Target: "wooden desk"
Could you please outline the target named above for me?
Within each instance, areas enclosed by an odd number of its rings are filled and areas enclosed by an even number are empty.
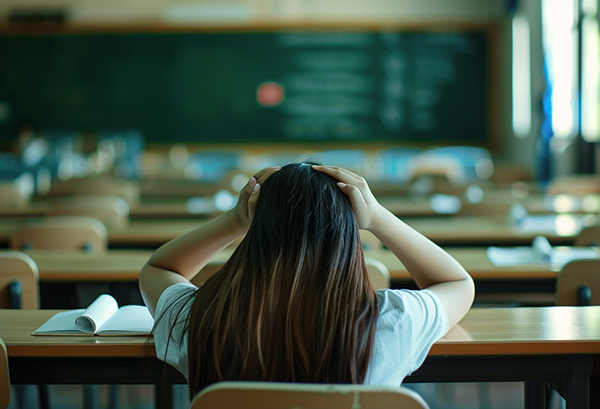
[[[560,267],[551,265],[535,264],[512,266],[494,266],[487,257],[485,247],[466,248],[452,247],[447,250],[472,276],[476,285],[476,303],[509,303],[519,301],[529,305],[553,305],[556,280]],[[114,284],[121,283],[136,288],[140,270],[152,254],[152,250],[110,250],[105,253],[96,254],[64,250],[35,250],[27,252],[34,260],[38,266],[42,299],[47,301],[46,295],[55,291],[57,287],[65,284],[89,282]],[[390,273],[393,288],[414,288],[415,284],[403,264],[387,249],[365,250],[365,257],[381,261],[387,268]],[[233,249],[231,246],[215,256],[198,278],[200,282],[218,266],[228,259]],[[68,305],[44,304],[50,307],[68,307]]]
[[[583,216],[575,217],[566,215],[557,223],[549,228],[534,230],[523,230],[513,224],[506,216],[457,216],[445,218],[416,218],[406,219],[407,223],[438,244],[447,246],[452,245],[458,246],[473,245],[485,246],[490,245],[529,245],[536,236],[543,235],[553,244],[570,245],[586,223],[594,224],[598,221],[592,218],[585,220]],[[158,220],[140,221],[131,221],[129,226],[120,228],[108,228],[110,247],[157,246],[202,224],[206,219],[189,219]]]
[[[458,214],[493,215],[499,215],[508,214],[511,205],[521,203],[527,210],[531,214],[563,213],[568,212],[579,214],[600,212],[600,195],[552,195],[540,193],[529,193],[526,197],[520,198],[515,197],[507,188],[503,190],[486,190],[483,202],[474,204],[464,203]],[[208,206],[199,212],[192,213],[187,205],[187,200],[192,197],[198,197],[203,193],[200,188],[182,197],[170,197],[143,199],[138,203],[130,205],[130,219],[149,218],[188,218],[196,216],[212,216],[219,213],[218,209]],[[405,195],[379,196],[379,202],[399,217],[422,217],[447,216],[447,214],[432,208],[430,198],[410,198]],[[0,206],[0,217],[36,217],[48,215],[51,211],[51,199],[45,198],[39,198],[32,201],[26,206],[13,207]],[[206,192],[208,197],[217,191]]]
[[[556,386],[572,408],[587,408],[590,388],[588,384],[594,357],[600,356],[600,306],[587,307],[567,307],[472,309],[460,323],[432,347],[423,366],[407,378],[405,382],[473,382],[518,381],[526,382],[526,408],[543,408],[543,382]],[[161,384],[163,365],[156,358],[151,339],[144,337],[90,337],[30,336],[32,332],[57,311],[51,310],[0,310],[0,336],[7,345],[12,383],[20,384]],[[185,380],[176,370],[166,365],[166,379],[171,383],[181,383]],[[157,408],[168,407],[171,395],[158,394]]]
[[[85,281],[122,281],[137,280],[140,270],[154,252],[150,250],[110,250],[105,253],[88,253],[65,250],[34,250],[26,252],[38,265],[40,279],[48,281],[66,281],[70,280]],[[559,270],[557,266],[534,264],[515,266],[494,266],[487,257],[485,247],[461,248],[448,248],[449,253],[465,267],[475,279],[536,279],[555,278]],[[402,280],[411,278],[403,264],[396,257],[393,253],[387,250],[366,250],[365,257],[380,260],[388,269],[392,278]],[[233,249],[232,247],[222,251],[214,257],[210,264],[217,265],[227,260]]]
[[[570,245],[584,226],[596,224],[597,220],[593,217],[587,219],[582,215],[560,215],[556,223],[551,226],[535,230],[524,230],[512,223],[506,216],[455,216],[444,218],[408,218],[404,220],[414,228],[441,246],[450,246],[530,245],[535,236],[543,235],[554,245]],[[109,243],[110,248],[156,248],[166,242],[199,226],[209,219],[197,218],[189,219],[172,219],[132,220],[127,227],[108,227]],[[0,221],[0,245],[7,246],[10,237],[18,226],[18,219],[5,218]]]

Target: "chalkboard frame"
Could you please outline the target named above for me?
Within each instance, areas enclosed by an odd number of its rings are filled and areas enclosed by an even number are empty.
[[[466,145],[482,146],[494,152],[500,145],[501,102],[500,98],[501,24],[493,20],[479,21],[467,20],[461,21],[429,20],[427,21],[395,22],[306,22],[276,23],[266,22],[247,24],[193,25],[170,25],[158,23],[126,24],[69,24],[47,27],[32,25],[16,25],[0,24],[0,36],[23,35],[37,36],[83,34],[118,34],[217,33],[266,33],[286,31],[307,32],[366,32],[397,31],[467,33],[476,32],[485,34],[487,41],[487,80],[487,138],[480,142],[453,140],[441,140],[426,144],[426,146]],[[332,149],[347,147],[374,151],[395,146],[409,146],[426,147],[423,143],[412,141],[325,141],[316,143],[312,141],[293,141],[281,140],[275,146],[269,142],[242,142],[222,143],[216,142],[184,143],[193,150],[200,149],[229,148],[233,145],[256,151],[275,150],[283,148],[312,149],[316,146],[320,149]],[[162,142],[150,141],[145,145],[149,148],[165,149],[174,142],[166,140]],[[1,146],[9,141],[0,141]]]

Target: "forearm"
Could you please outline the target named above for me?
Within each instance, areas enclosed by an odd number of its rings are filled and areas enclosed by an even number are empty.
[[[189,280],[209,262],[213,256],[234,240],[245,234],[245,230],[233,212],[226,212],[188,233],[178,237],[161,246],[152,256],[147,264],[180,274]]]
[[[449,254],[430,240],[409,226],[386,209],[382,207],[377,212],[369,229],[386,247],[394,253],[405,266],[419,288],[423,289],[435,284],[452,281],[470,280],[470,276],[460,264]]]

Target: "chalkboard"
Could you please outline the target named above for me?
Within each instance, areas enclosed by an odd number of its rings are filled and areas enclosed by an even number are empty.
[[[29,120],[41,129],[58,129],[91,132],[110,130],[138,129],[149,142],[221,143],[350,142],[467,143],[485,145],[490,139],[489,74],[490,41],[486,30],[444,31],[302,31],[228,32],[76,33],[45,35],[0,34],[0,103],[9,114],[0,124],[0,136],[4,140],[13,136],[15,125],[22,120]]]

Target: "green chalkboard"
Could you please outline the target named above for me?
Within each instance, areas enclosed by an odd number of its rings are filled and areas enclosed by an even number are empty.
[[[20,120],[29,120],[41,129],[94,132],[108,130],[138,129],[148,142],[223,143],[256,142],[272,143],[297,142],[365,142],[456,143],[487,144],[490,138],[489,75],[490,40],[487,30],[449,31],[322,31],[225,32],[79,33],[44,35],[0,34],[0,102],[9,114],[0,123],[0,138],[10,138]]]

